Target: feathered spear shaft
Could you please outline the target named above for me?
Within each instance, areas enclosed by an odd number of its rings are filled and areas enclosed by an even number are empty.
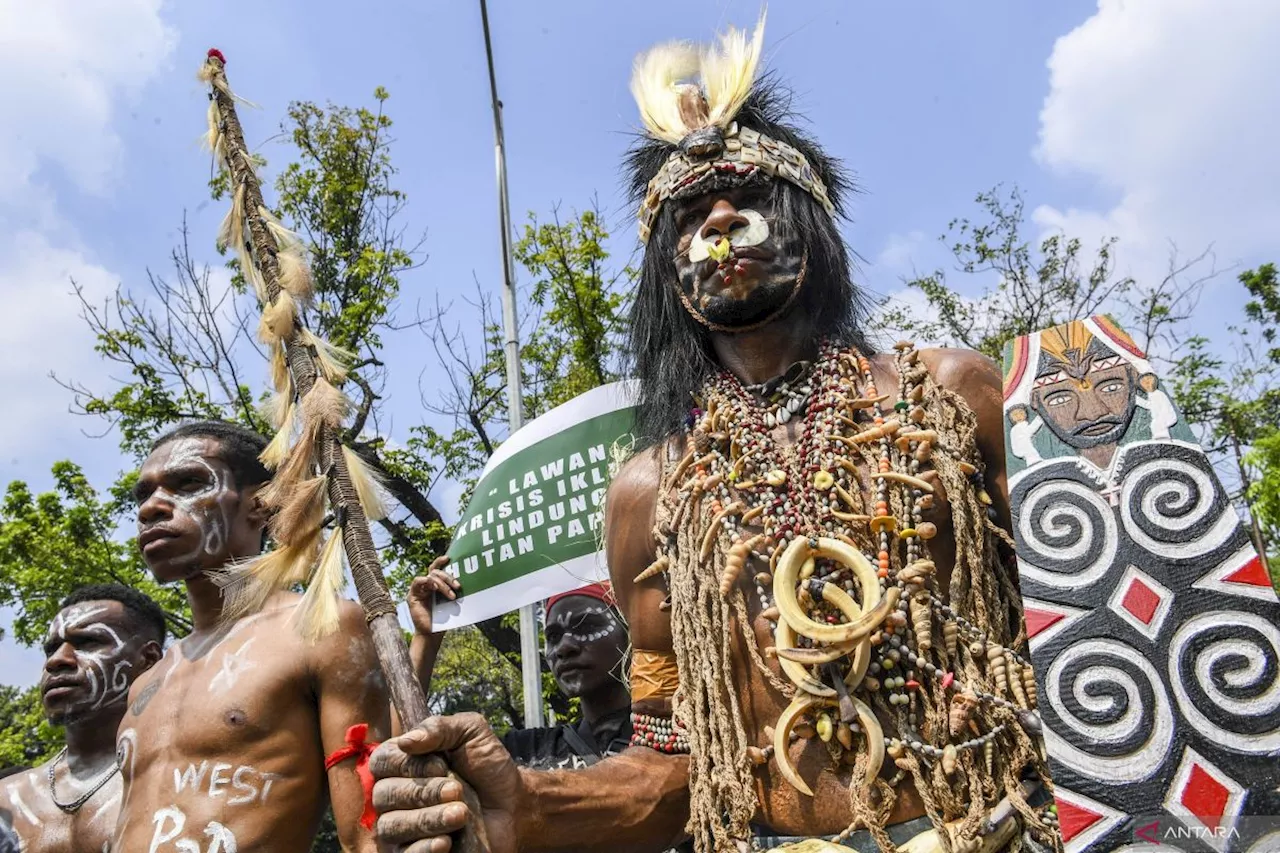
[[[298,628],[313,639],[336,628],[338,593],[344,582],[343,557],[350,568],[397,714],[407,727],[429,716],[424,694],[414,676],[407,647],[370,533],[369,518],[382,512],[380,489],[360,456],[342,444],[342,426],[351,406],[339,388],[346,376],[346,355],[305,327],[303,313],[313,293],[301,242],[267,210],[252,157],[246,145],[220,50],[211,49],[200,71],[199,78],[210,85],[207,143],[227,177],[233,205],[219,231],[218,245],[238,251],[243,274],[253,287],[263,308],[258,337],[270,351],[272,383],[277,394],[268,412],[278,432],[263,454],[263,462],[277,472],[262,496],[275,511],[270,532],[277,548],[253,561],[231,568],[223,578],[226,609],[233,617],[258,610],[276,590],[306,581],[309,587],[298,610]],[[460,839],[465,853],[487,850],[482,825],[472,824]],[[479,814],[478,798],[464,785],[465,798],[473,814]],[[322,529],[330,518],[335,526],[322,546]]]

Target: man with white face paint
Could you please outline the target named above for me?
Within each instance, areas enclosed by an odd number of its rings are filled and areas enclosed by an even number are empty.
[[[136,684],[117,739],[125,795],[111,850],[119,851],[229,853],[256,851],[299,853],[309,850],[327,802],[331,803],[343,850],[371,853],[373,813],[361,780],[369,748],[389,732],[388,696],[362,610],[351,601],[341,601],[339,629],[313,644],[303,640],[293,623],[301,595],[278,592],[259,613],[231,623],[222,618],[223,598],[214,574],[226,564],[260,554],[268,518],[257,491],[270,477],[258,458],[267,441],[229,422],[206,421],[184,424],[157,439],[140,472],[134,495],[138,503],[138,545],[157,581],[184,583],[192,611],[193,633],[172,646],[153,670]]]
[[[534,729],[511,729],[500,739],[516,764],[534,769],[582,768],[628,748],[633,732],[629,713],[631,700],[624,667],[630,640],[609,583],[595,583],[550,597],[545,603],[545,657],[561,691],[568,697],[580,699],[581,721]],[[453,599],[462,591],[459,581],[443,569],[449,561],[443,556],[432,563],[427,574],[414,579],[407,602],[416,633],[411,648],[415,669],[425,692],[430,695],[431,677],[444,632],[433,632],[431,609],[435,595]]]
[[[134,680],[160,659],[166,631],[163,612],[148,596],[119,584],[83,586],[68,596],[49,628],[44,645],[46,659],[40,681],[43,710],[51,724],[65,727],[66,745],[53,759],[36,768],[10,776],[0,783],[0,852],[8,849],[44,853],[100,853],[110,841],[119,811],[122,788],[116,760],[115,734],[126,709],[127,693]]]

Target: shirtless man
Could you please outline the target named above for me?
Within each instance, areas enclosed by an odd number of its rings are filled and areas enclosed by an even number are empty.
[[[415,754],[439,751],[480,796],[487,835],[495,851],[645,851],[691,836],[699,853],[765,850],[819,837],[867,852],[916,840],[913,849],[995,850],[1007,846],[1020,821],[1003,817],[1024,794],[1038,744],[1038,719],[1027,706],[1020,605],[995,526],[1008,527],[999,372],[988,359],[968,351],[910,349],[872,355],[836,218],[847,183],[838,166],[789,122],[778,91],[757,82],[744,105],[722,99],[755,73],[722,53],[700,65],[711,85],[675,86],[699,60],[670,45],[637,61],[633,83],[650,136],[628,158],[646,248],[632,316],[631,355],[640,387],[639,430],[652,445],[629,462],[610,487],[606,524],[607,558],[634,647],[631,675],[637,746],[583,770],[534,772],[516,768],[484,721],[473,715],[432,718],[374,753],[379,837],[415,851],[443,852],[469,816],[454,782],[425,778]],[[1036,813],[1024,829],[1052,845],[1051,818]],[[737,56],[757,54],[761,41],[742,39]],[[940,847],[939,831],[953,835],[952,847]]]
[[[222,623],[222,595],[210,572],[260,552],[267,518],[256,492],[270,477],[257,458],[266,444],[258,435],[226,422],[198,422],[182,425],[156,440],[136,482],[138,540],[145,562],[159,582],[184,582],[192,612],[194,632],[172,647],[150,673],[135,684],[116,742],[125,790],[113,851],[228,853],[255,851],[305,853],[330,800],[344,851],[376,851],[371,832],[361,824],[366,800],[353,758],[325,770],[326,757],[343,748],[349,727],[368,722],[370,741],[388,734],[388,697],[361,609],[343,601],[340,630],[312,646],[299,637],[291,619],[301,596],[282,591],[259,613],[230,625]]]
[[[47,763],[5,779],[0,785],[0,851],[6,851],[4,838],[11,835],[12,849],[38,853],[99,853],[108,847],[119,811],[122,787],[117,769],[115,733],[126,709],[128,691],[134,680],[161,658],[166,631],[163,611],[146,595],[118,583],[83,586],[68,595],[50,626],[44,644],[46,659],[40,680],[42,703],[47,720],[65,729],[66,747]]]

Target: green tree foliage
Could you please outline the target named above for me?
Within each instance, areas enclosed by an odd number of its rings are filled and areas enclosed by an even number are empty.
[[[886,301],[881,305],[883,324],[928,342],[961,346],[980,351],[1000,362],[1004,344],[1018,336],[1099,313],[1113,314],[1147,351],[1172,356],[1180,344],[1175,329],[1192,315],[1204,285],[1218,274],[1210,249],[1183,261],[1173,249],[1166,274],[1157,282],[1140,282],[1116,272],[1116,238],[1105,239],[1090,253],[1079,239],[1063,234],[1048,234],[1035,243],[1026,237],[1025,203],[1019,190],[996,187],[975,197],[980,216],[953,219],[940,240],[949,249],[961,278],[953,281],[943,269],[904,281],[924,296],[928,310],[922,312]]]
[[[477,300],[479,325],[445,335],[446,311],[401,322],[396,318],[401,282],[422,260],[422,238],[407,238],[404,223],[407,198],[397,185],[386,91],[378,89],[371,108],[291,104],[280,135],[290,147],[290,160],[276,175],[277,215],[307,242],[317,298],[306,319],[321,334],[354,354],[349,387],[357,409],[346,438],[380,473],[396,508],[381,525],[382,550],[396,592],[448,545],[450,533],[430,493],[442,477],[469,483],[507,433],[502,331],[484,295]],[[131,538],[133,508],[128,496],[136,467],[156,434],[183,418],[223,417],[265,433],[266,359],[254,336],[259,312],[233,258],[230,279],[194,262],[185,225],[164,273],[149,273],[144,288],[122,289],[100,304],[81,296],[82,316],[95,337],[97,350],[122,380],[94,389],[63,377],[77,412],[99,420],[120,444],[126,472],[101,496],[72,462],[55,465],[53,490],[37,497],[24,482],[10,483],[0,514],[0,603],[19,607],[15,632],[24,644],[38,640],[64,594],[81,583],[113,579],[139,587],[161,601],[178,636],[190,630],[185,600],[179,588],[160,588],[150,582]],[[621,304],[617,283],[632,271],[611,271],[602,219],[594,208],[564,220],[554,210],[548,223],[530,217],[514,249],[524,270],[520,304],[525,417],[532,417],[596,385],[616,378]],[[512,615],[449,635],[437,668],[433,708],[482,711],[501,729],[522,724],[517,620]],[[393,334],[423,334],[435,344],[447,377],[445,395],[424,387],[424,405],[452,427],[441,432],[424,422],[409,426],[406,439],[391,445],[382,437],[382,393],[387,369],[421,371],[421,363],[388,368],[383,362],[384,344]],[[550,706],[563,717],[571,708],[547,675]],[[213,181],[213,195],[227,202],[226,185]]]
[[[132,538],[122,543],[116,536],[127,480],[105,499],[96,492],[76,465],[64,461],[53,465],[54,489],[34,496],[23,481],[9,483],[0,510],[0,604],[16,609],[13,628],[16,641],[28,646],[41,643],[61,601],[74,589],[85,584],[116,582],[139,588],[163,606],[172,631],[180,635],[189,631],[185,598],[175,588],[162,588],[151,581]]]
[[[53,757],[62,746],[63,734],[61,728],[52,726],[44,719],[38,688],[34,686],[25,690],[0,684],[0,768],[23,766],[35,766]]]
[[[1280,580],[1280,566],[1276,565],[1274,549],[1280,530],[1280,428],[1280,347],[1277,340],[1277,325],[1280,321],[1280,285],[1275,264],[1267,263],[1237,276],[1251,297],[1244,305],[1240,322],[1228,326],[1228,346],[1215,345],[1205,336],[1192,336],[1188,341],[1186,355],[1174,366],[1173,383],[1175,398],[1189,421],[1198,426],[1205,449],[1226,468],[1231,480],[1238,485],[1237,496],[1248,510],[1256,549],[1269,556],[1273,577]]]

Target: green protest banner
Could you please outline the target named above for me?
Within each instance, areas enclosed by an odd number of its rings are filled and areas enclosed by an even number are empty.
[[[603,550],[604,500],[610,478],[634,445],[634,382],[619,382],[593,389],[531,421],[500,446],[485,467],[471,501],[458,524],[449,550],[450,570],[462,580],[464,594],[455,601],[436,601],[433,621],[439,630],[464,626],[608,577]]]

